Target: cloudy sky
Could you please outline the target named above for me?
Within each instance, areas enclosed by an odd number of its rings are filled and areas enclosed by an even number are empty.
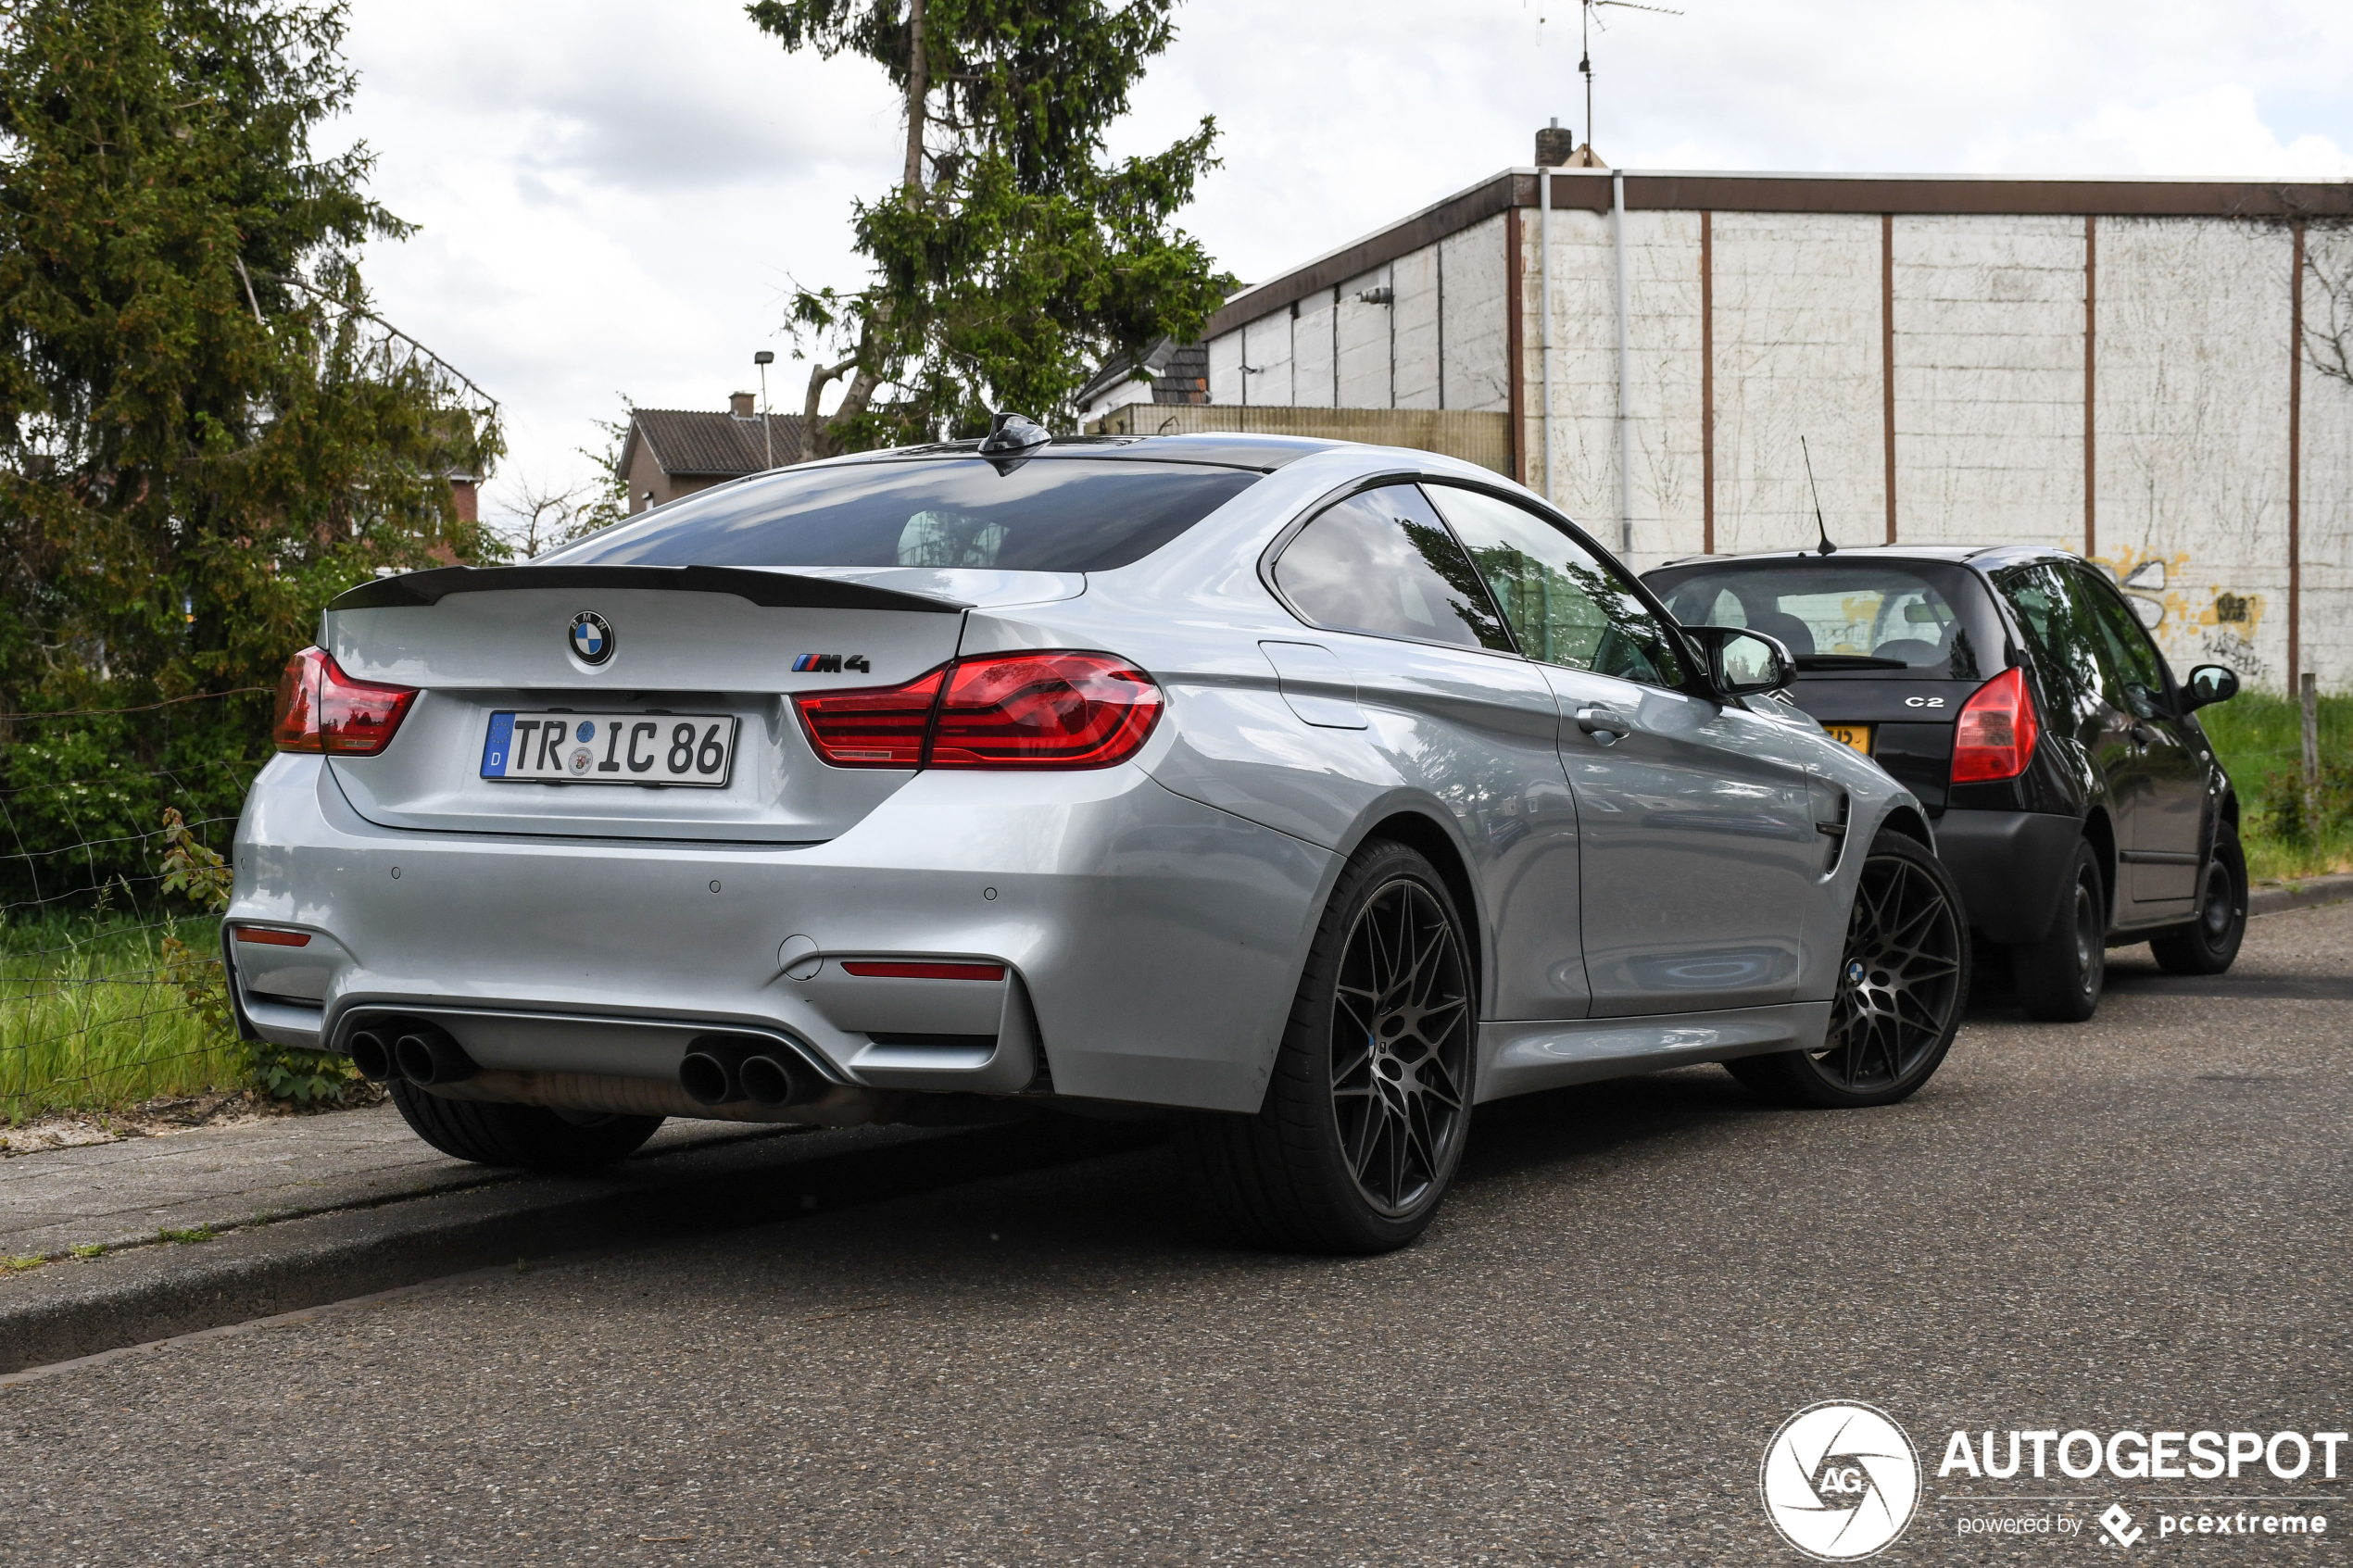
[[[495,509],[524,487],[560,488],[587,477],[578,449],[623,406],[712,408],[753,383],[752,352],[775,349],[770,393],[780,408],[798,408],[807,378],[781,322],[791,284],[856,283],[847,224],[852,194],[887,190],[900,162],[898,108],[878,72],[860,62],[787,56],[726,0],[356,0],[347,50],[361,77],[357,107],[335,135],[364,139],[377,155],[376,194],[422,232],[372,254],[367,272],[384,312],[503,400],[512,452],[489,493]],[[1594,42],[1598,151],[1628,169],[2353,177],[2353,7],[2339,0],[1682,0],[1680,17],[1611,8]],[[1182,37],[1148,79],[1115,150],[1153,149],[1214,113],[1225,161],[1185,221],[1245,281],[1265,277],[1531,156],[1532,130],[1553,117],[1586,134],[1573,0],[1191,0],[1178,10]]]

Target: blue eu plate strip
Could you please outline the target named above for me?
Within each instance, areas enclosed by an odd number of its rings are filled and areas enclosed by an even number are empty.
[[[512,712],[499,712],[493,715],[490,722],[480,775],[489,779],[506,776],[515,716]]]

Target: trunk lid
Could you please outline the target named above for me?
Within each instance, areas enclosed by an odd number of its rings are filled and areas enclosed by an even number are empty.
[[[422,572],[365,584],[333,602],[323,618],[321,644],[351,678],[416,687],[421,692],[389,746],[378,757],[331,757],[326,764],[356,811],[380,826],[447,832],[786,843],[822,842],[848,829],[912,776],[908,771],[828,768],[812,751],[791,700],[799,693],[900,685],[954,658],[968,608],[1066,598],[1084,590],[1080,574],[922,569],[844,569],[785,571],[753,569],[528,566]],[[735,719],[734,756],[723,787],[688,787],[655,783],[530,782],[481,776],[495,715],[555,711],[667,721],[686,713]],[[585,611],[601,619],[593,665],[573,646],[573,622]]]

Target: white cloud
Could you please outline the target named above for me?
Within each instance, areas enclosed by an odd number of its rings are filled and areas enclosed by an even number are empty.
[[[754,348],[786,350],[781,308],[789,282],[855,282],[848,224],[852,196],[887,190],[899,167],[899,108],[879,71],[859,61],[789,57],[729,0],[648,6],[613,0],[358,0],[349,45],[363,83],[348,129],[379,153],[378,195],[424,230],[408,245],[376,247],[368,272],[385,312],[502,397],[512,427],[509,475],[554,480],[585,471],[573,455],[623,389],[643,403],[713,408],[749,381]],[[2336,0],[1678,0],[1680,18],[1614,10],[1593,44],[1601,151],[1630,167],[2345,177],[2353,165],[2353,7]],[[1183,220],[1238,275],[1260,279],[1530,157],[1532,131],[1552,116],[1585,132],[1572,0],[1189,0],[1177,13],[1181,38],[1142,84],[1116,150],[1157,148],[1215,113],[1226,162]],[[796,408],[806,371],[780,358],[771,394]]]

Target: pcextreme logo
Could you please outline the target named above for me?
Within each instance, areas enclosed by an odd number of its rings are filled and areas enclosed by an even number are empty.
[[[1899,1539],[1920,1500],[1921,1476],[1917,1452],[1900,1425],[1878,1408],[1854,1401],[1824,1401],[1797,1411],[1781,1424],[1768,1444],[1760,1469],[1760,1494],[1768,1519],[1790,1546],[1820,1562],[1848,1562],[1873,1556]]]

